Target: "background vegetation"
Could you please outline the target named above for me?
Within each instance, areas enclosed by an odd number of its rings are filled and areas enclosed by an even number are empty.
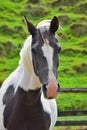
[[[52,19],[54,15],[55,16],[59,17],[60,24],[62,28],[57,32],[59,41],[62,47],[62,51],[60,55],[60,65],[58,69],[59,74],[59,78],[58,80],[60,83],[62,88],[70,87],[74,87],[78,88],[87,87],[87,0],[45,0],[3,0],[1,1],[0,2],[0,85],[8,75],[17,67],[19,58],[19,52],[24,42],[28,35],[28,33],[25,24],[24,25],[23,15],[26,15],[31,22],[35,25],[37,25],[41,20],[48,19]],[[87,109],[87,94],[59,94],[58,99],[57,97],[57,102],[59,110],[69,110],[76,109],[74,110],[83,109]]]

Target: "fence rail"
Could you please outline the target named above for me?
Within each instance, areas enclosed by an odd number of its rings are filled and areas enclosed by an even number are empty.
[[[87,88],[60,88],[60,93],[87,93]]]
[[[74,121],[58,121],[56,122],[56,126],[87,126],[87,120],[78,120],[80,121],[76,120],[72,120]],[[58,117],[65,117],[68,116],[66,117],[73,116],[87,116],[87,110],[81,110],[79,111],[76,110],[72,111],[59,111],[58,113]],[[87,93],[87,88],[61,88],[60,91],[60,93]]]
[[[83,116],[87,115],[87,110],[77,110],[79,111],[75,110],[73,111],[59,111],[58,114],[59,117],[66,116]]]
[[[58,121],[56,122],[56,126],[87,126],[87,120],[83,121]]]
[[[87,120],[81,120],[79,121],[75,120],[77,121],[74,120],[72,121],[58,121],[56,122],[56,126],[83,126],[81,125],[87,126]],[[73,116],[86,116],[87,114],[87,110],[79,111],[75,111],[77,110],[73,111],[59,111],[58,113],[58,117]],[[71,117],[71,118],[72,118],[73,117]]]

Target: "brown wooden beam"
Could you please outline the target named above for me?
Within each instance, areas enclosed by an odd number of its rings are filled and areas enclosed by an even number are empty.
[[[83,121],[58,121],[56,122],[56,126],[87,126],[87,120]]]
[[[60,88],[60,93],[87,93],[87,88]]]
[[[58,111],[58,116],[86,116],[87,114],[87,110],[75,110],[71,111]]]

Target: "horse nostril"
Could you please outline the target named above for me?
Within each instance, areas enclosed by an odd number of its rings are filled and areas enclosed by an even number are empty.
[[[59,93],[60,89],[60,84],[58,82],[57,86],[58,84],[58,88],[57,90]]]
[[[46,84],[44,84],[42,88],[44,96],[46,97],[46,90],[47,92]]]
[[[43,86],[43,90],[46,91],[47,90],[46,85],[45,83]]]

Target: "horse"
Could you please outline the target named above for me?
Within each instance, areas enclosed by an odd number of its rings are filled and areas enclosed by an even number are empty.
[[[57,96],[60,86],[58,82],[57,83],[58,74],[57,70],[59,65],[59,55],[61,48],[59,43],[55,35],[55,34],[59,27],[59,22],[56,16],[54,16],[52,20],[44,20],[39,23],[36,28],[24,15],[24,19],[28,30],[30,34],[27,39],[26,39],[23,47],[20,52],[20,59],[18,67],[13,71],[10,75],[3,83],[0,89],[0,130],[52,130],[55,125],[57,118],[57,107],[55,99]]]

